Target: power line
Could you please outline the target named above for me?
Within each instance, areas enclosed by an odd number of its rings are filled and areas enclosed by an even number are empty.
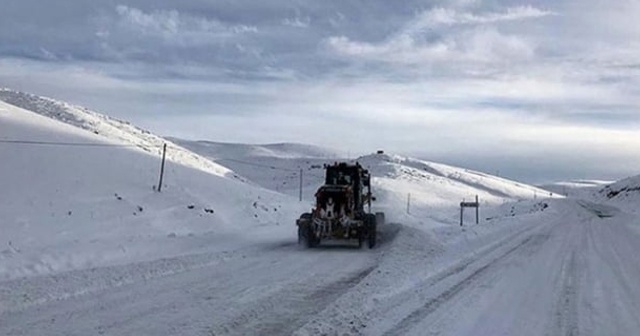
[[[142,147],[138,145],[95,143],[67,142],[44,141],[22,140],[0,139],[0,143],[10,144],[31,145],[56,146],[94,147]],[[214,161],[229,161],[247,165],[277,170],[293,172],[299,172],[295,169],[287,168],[264,164],[255,163],[241,160],[228,158],[217,158],[209,157],[210,160]],[[320,178],[324,178],[325,177],[314,174],[308,173],[308,175]],[[144,147],[160,147],[153,145],[147,145]]]
[[[139,147],[135,145],[116,144],[96,143],[90,143],[68,142],[61,142],[41,141],[19,140],[14,140],[0,139],[0,143],[14,144],[37,145],[62,146],[74,146],[97,147]]]

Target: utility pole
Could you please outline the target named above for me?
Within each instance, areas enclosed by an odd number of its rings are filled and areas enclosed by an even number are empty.
[[[412,194],[408,193],[407,202],[407,214],[410,214],[410,205],[411,195]]]
[[[476,212],[476,224],[479,224],[479,204],[478,195],[475,196]]]
[[[161,192],[161,190],[163,182],[163,177],[165,164],[166,152],[167,145],[164,142],[163,149],[162,158],[160,174],[159,182],[158,187],[158,192]]]
[[[299,200],[301,203],[302,199],[302,192],[303,176],[303,170],[301,167],[300,172],[300,181],[299,196]]]

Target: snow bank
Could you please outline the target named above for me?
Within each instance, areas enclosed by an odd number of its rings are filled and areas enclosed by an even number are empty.
[[[154,259],[197,251],[216,249],[220,235],[249,236],[251,232],[267,227],[266,234],[289,234],[293,239],[292,220],[302,210],[299,203],[284,195],[256,187],[224,174],[189,167],[171,162],[167,163],[162,193],[153,190],[158,181],[160,161],[158,157],[135,148],[119,146],[130,143],[103,137],[79,128],[0,102],[0,132],[2,139],[18,139],[43,142],[82,143],[91,146],[47,145],[0,143],[0,155],[3,159],[0,180],[3,189],[0,193],[0,279],[11,278]]]
[[[605,202],[621,208],[629,212],[636,213],[638,212],[638,204],[640,204],[640,175],[627,178],[605,186],[598,191],[594,196],[596,201]]]

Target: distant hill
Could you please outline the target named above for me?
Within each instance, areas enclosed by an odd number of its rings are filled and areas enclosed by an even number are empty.
[[[538,187],[549,191],[558,194],[570,197],[584,197],[596,191],[605,185],[612,183],[612,181],[594,180],[573,180],[571,181],[564,181],[539,185]]]
[[[372,171],[374,192],[378,199],[375,203],[375,207],[385,211],[391,215],[392,220],[410,221],[419,218],[427,218],[443,223],[453,223],[458,221],[458,203],[464,199],[471,201],[477,194],[484,205],[495,205],[511,201],[551,197],[551,192],[530,185],[471,170],[394,155],[382,154],[365,155],[355,160],[340,158],[340,154],[335,151],[314,146],[298,144],[248,145],[183,140],[172,138],[173,141],[202,155],[227,166],[258,185],[297,197],[300,190],[300,169],[303,175],[302,187],[304,199],[311,205],[316,189],[323,183],[324,173],[323,165],[339,161],[357,161]],[[409,214],[407,214],[407,201],[409,205]]]

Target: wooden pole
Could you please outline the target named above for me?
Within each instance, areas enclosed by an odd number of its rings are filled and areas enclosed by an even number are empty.
[[[461,203],[460,210],[460,226],[463,226],[463,210],[464,208],[462,204]]]
[[[407,214],[410,214],[410,205],[411,195],[412,194],[408,193],[407,202]]]
[[[158,187],[158,192],[161,192],[161,190],[163,182],[163,177],[165,164],[166,152],[166,147],[167,147],[166,143],[164,143],[163,148],[162,160],[161,165],[160,175]]]
[[[302,192],[303,176],[303,169],[300,169],[300,179],[299,196],[299,200],[301,203],[302,199]]]
[[[476,210],[476,224],[480,223],[479,222],[479,206],[478,195],[475,196]]]

